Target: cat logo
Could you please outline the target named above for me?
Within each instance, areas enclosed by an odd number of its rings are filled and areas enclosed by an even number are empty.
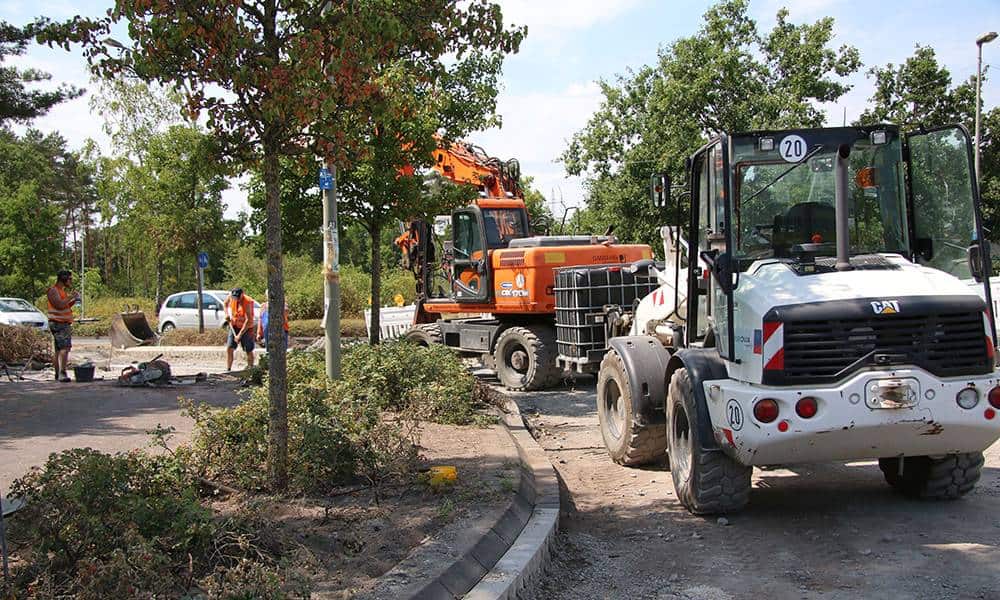
[[[873,301],[870,303],[875,314],[896,314],[900,312],[899,300],[883,300],[881,301]]]

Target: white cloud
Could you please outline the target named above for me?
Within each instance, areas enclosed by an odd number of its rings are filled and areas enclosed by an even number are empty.
[[[566,176],[565,171],[557,160],[573,134],[583,128],[589,118],[599,106],[601,98],[600,89],[595,82],[576,82],[555,93],[542,93],[527,91],[520,93],[505,93],[499,97],[498,111],[503,117],[503,128],[471,135],[470,139],[484,148],[489,154],[503,158],[516,158],[520,161],[524,175],[535,177],[534,186],[551,201],[564,200],[568,206],[582,203],[583,191],[580,178]]]

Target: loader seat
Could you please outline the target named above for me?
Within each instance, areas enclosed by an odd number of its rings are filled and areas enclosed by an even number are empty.
[[[820,243],[829,243],[835,241],[836,233],[836,223],[835,208],[829,204],[817,202],[805,202],[796,204],[789,208],[784,215],[775,215],[774,220],[773,244],[776,257],[788,257],[790,248],[797,244]]]

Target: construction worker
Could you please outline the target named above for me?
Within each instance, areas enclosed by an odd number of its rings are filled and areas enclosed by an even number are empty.
[[[268,340],[269,306],[268,294],[265,291],[265,302],[261,305],[260,312],[260,317],[257,328],[257,343],[263,343],[264,347],[269,347]],[[286,347],[288,343],[288,310],[286,305],[283,312],[283,325]]]
[[[234,358],[234,351],[239,344],[246,354],[248,368],[253,367],[254,363],[254,300],[245,294],[241,288],[231,290],[230,298],[226,301],[225,308],[226,319],[229,326],[229,332],[227,342],[227,371],[231,370]]]
[[[54,339],[54,358],[55,380],[63,382],[70,382],[67,371],[68,355],[72,346],[72,326],[73,318],[72,307],[81,300],[79,293],[68,291],[72,284],[72,273],[67,270],[62,270],[57,273],[56,283],[48,289],[47,297],[49,329]]]

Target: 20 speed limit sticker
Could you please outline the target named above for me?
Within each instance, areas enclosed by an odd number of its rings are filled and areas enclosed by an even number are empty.
[[[744,415],[741,405],[734,399],[730,399],[727,404],[726,411],[728,422],[732,430],[737,431],[741,430],[744,422]]]
[[[807,152],[807,145],[805,140],[801,136],[795,135],[789,135],[781,139],[779,146],[779,151],[781,158],[787,162],[796,163],[802,160],[805,156]]]

